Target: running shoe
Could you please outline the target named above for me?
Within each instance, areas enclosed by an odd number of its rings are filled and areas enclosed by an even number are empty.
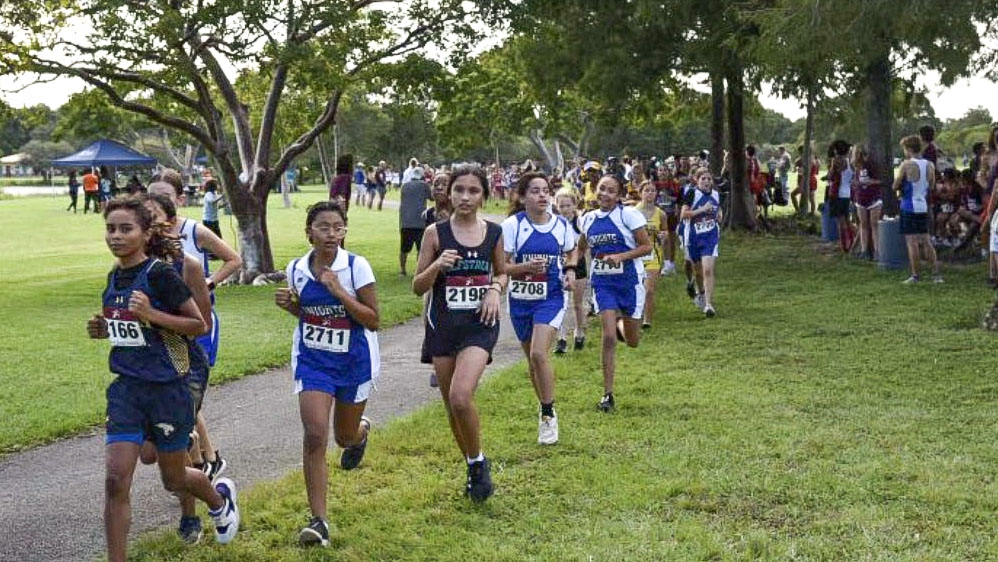
[[[223,497],[224,505],[216,511],[208,511],[214,522],[217,543],[227,544],[235,537],[238,531],[240,517],[237,505],[237,493],[233,480],[226,478],[221,478],[215,485],[215,489]]]
[[[944,280],[941,274],[935,274],[933,278],[933,282],[936,284],[943,284]]]
[[[557,443],[559,437],[558,430],[558,421],[556,415],[551,417],[542,415],[539,420],[538,431],[538,443],[542,445],[551,445]]]
[[[206,461],[198,467],[208,476],[210,481],[214,484],[221,475],[227,469],[227,462],[220,455],[218,450],[215,450],[215,461]]]
[[[919,277],[915,275],[913,275],[908,278],[902,282],[902,284],[909,285],[913,284],[917,284],[919,281]]]
[[[567,341],[563,338],[558,338],[556,346],[554,353],[558,355],[566,354],[567,348]]]
[[[695,288],[694,283],[695,282],[691,279],[687,281],[686,287],[686,291],[689,297],[689,298],[693,299],[697,294]]]
[[[652,324],[650,323],[642,323],[642,327],[641,325],[642,330],[646,331],[651,329],[652,328]]]
[[[611,412],[615,407],[615,402],[612,393],[606,393],[602,398],[597,405],[598,409],[605,413]]]
[[[674,275],[676,271],[676,265],[671,261],[666,261],[662,266],[660,273],[661,275],[666,276]]]
[[[364,425],[367,433],[361,443],[344,448],[341,458],[340,464],[342,469],[347,470],[351,470],[357,467],[363,458],[367,446],[369,433],[371,425],[370,420],[363,415],[359,424]]]
[[[711,305],[707,305],[704,309],[704,313],[707,318],[712,318],[716,315],[716,311],[715,310]]]
[[[619,342],[626,343],[626,339],[624,334],[623,319],[618,319],[616,326],[616,337]]]
[[[327,523],[320,517],[316,516],[311,518],[308,525],[301,529],[298,537],[299,545],[303,547],[320,546],[325,547],[329,545],[329,528]]]
[[[481,461],[478,461],[468,464],[467,495],[475,502],[483,502],[493,494],[494,487],[491,479],[489,459],[485,458]]]
[[[701,292],[694,297],[693,302],[698,309],[703,310],[705,305],[705,297]]]
[[[182,516],[179,523],[178,534],[183,542],[188,545],[194,545],[198,543],[202,537],[203,533],[202,528],[202,524],[200,518],[196,516]]]
[[[585,336],[578,336],[574,338],[574,350],[578,351],[584,349],[585,340]]]

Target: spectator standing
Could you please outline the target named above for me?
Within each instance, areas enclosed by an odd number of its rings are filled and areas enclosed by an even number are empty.
[[[899,194],[901,201],[901,232],[905,237],[911,270],[911,276],[903,282],[909,284],[919,283],[919,260],[923,256],[933,263],[934,282],[942,283],[943,279],[939,272],[939,265],[936,253],[929,239],[929,219],[928,196],[935,188],[935,170],[931,163],[919,156],[922,152],[921,139],[917,136],[908,136],[901,140],[901,145],[905,152],[906,160],[902,163],[897,177],[894,182],[894,188]]]
[[[133,174],[126,185],[126,192],[130,195],[134,195],[145,191],[145,188],[137,176]]]
[[[351,185],[351,171],[353,167],[353,158],[351,154],[346,154],[339,157],[336,164],[336,174],[333,179],[329,192],[329,200],[337,201],[347,214],[349,210]]]
[[[100,180],[92,169],[88,171],[84,170],[82,181],[85,199],[85,204],[84,215],[90,210],[91,201],[93,204],[93,213],[99,214],[101,210],[99,188]]]
[[[919,136],[924,146],[921,157],[931,163],[938,173],[938,150],[934,142],[935,130],[931,125],[923,125],[919,130]]]
[[[204,185],[205,194],[203,200],[203,216],[202,223],[221,239],[222,235],[220,228],[218,216],[218,205],[224,201],[224,195],[218,192],[218,182],[214,179],[209,179]]]
[[[863,255],[872,260],[877,254],[877,249],[879,230],[879,222],[883,205],[880,180],[874,164],[870,162],[865,147],[857,145],[853,148],[852,165],[854,174],[853,178],[853,193],[859,221],[859,239]]]
[[[782,191],[782,200],[786,203],[788,196],[788,180],[792,162],[789,154],[783,145],[778,148],[777,165],[779,187]]]
[[[110,200],[112,196],[112,186],[110,176],[105,166],[101,166],[99,175],[100,197],[101,203],[103,204]]]
[[[362,206],[364,197],[367,192],[366,185],[366,178],[365,167],[363,163],[358,162],[353,173],[353,189],[357,191],[356,202]]]
[[[426,208],[426,202],[432,199],[430,187],[423,179],[423,169],[417,166],[410,175],[410,181],[404,183],[401,189],[399,213],[400,227],[400,253],[399,258],[400,270],[399,275],[403,277],[407,275],[406,270],[406,263],[408,255],[414,246],[419,253],[425,227],[423,214]]]
[[[409,159],[409,165],[403,173],[400,181],[400,185],[407,183],[413,179],[413,176],[416,170],[419,166],[419,162],[415,157]],[[420,167],[420,176],[422,176],[422,171]]]
[[[70,203],[66,210],[68,212],[71,208],[75,215],[77,211],[78,195],[80,184],[76,177],[76,173],[74,169],[69,171],[68,186],[70,199]]]
[[[386,162],[382,160],[378,162],[378,166],[374,174],[374,182],[379,199],[377,208],[380,212],[383,206],[383,202],[387,191],[388,181],[388,170]]]

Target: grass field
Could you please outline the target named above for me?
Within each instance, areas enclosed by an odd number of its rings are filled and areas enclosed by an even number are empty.
[[[497,494],[483,506],[470,505],[459,493],[465,473],[438,404],[376,430],[361,468],[351,473],[331,469],[330,502],[333,546],[325,551],[303,551],[295,546],[296,532],[308,517],[301,471],[243,494],[243,529],[235,543],[184,548],[171,530],[146,536],[133,551],[137,560],[426,560],[598,560],[982,560],[998,558],[993,519],[998,506],[996,425],[993,335],[980,330],[977,322],[994,295],[984,287],[982,265],[946,269],[946,285],[900,286],[904,272],[887,273],[821,249],[811,239],[727,236],[721,246],[716,320],[707,321],[692,307],[675,277],[659,290],[657,323],[638,349],[619,353],[616,414],[599,414],[594,407],[601,391],[598,351],[591,342],[585,351],[556,359],[561,443],[548,449],[536,445],[536,403],[521,363],[486,381],[478,393],[486,452],[493,460]]]
[[[66,214],[64,198],[39,197],[0,201],[0,313],[6,320],[0,327],[0,415],[0,454],[75,433],[104,421],[104,390],[111,378],[107,368],[108,343],[87,340],[84,324],[87,318],[100,310],[100,295],[113,260],[103,241],[103,221],[94,215]],[[287,363],[293,319],[272,304],[273,287],[223,286],[217,292],[222,333],[218,367],[212,373],[212,381],[219,382]],[[408,281],[397,278],[397,213],[389,208],[380,213],[359,209],[351,212],[351,249],[371,259],[377,278],[384,327],[419,314],[419,300],[412,296]],[[275,261],[282,266],[308,249],[303,233],[306,205],[324,196],[324,189],[307,189],[295,197],[295,207],[283,209],[280,196],[270,198],[269,222]],[[222,216],[223,237],[234,240],[234,218]],[[184,208],[181,213],[200,219],[200,209]]]

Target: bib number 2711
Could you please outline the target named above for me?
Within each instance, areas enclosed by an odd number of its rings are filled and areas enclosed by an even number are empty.
[[[310,348],[329,352],[340,353],[346,353],[349,349],[350,333],[350,329],[342,329],[306,323],[303,326],[302,338],[306,346]]]

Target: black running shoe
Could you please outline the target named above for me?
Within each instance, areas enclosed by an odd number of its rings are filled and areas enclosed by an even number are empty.
[[[611,412],[615,407],[614,397],[613,397],[612,393],[606,393],[599,402],[597,406],[599,410],[605,413]]]
[[[567,341],[560,337],[557,341],[556,347],[554,353],[560,355],[566,353],[567,349]]]
[[[641,327],[642,329],[646,331],[651,329],[652,328],[652,324],[650,323],[643,323]]]
[[[183,542],[188,545],[194,545],[198,543],[202,537],[203,533],[201,521],[199,517],[195,516],[188,517],[182,515],[178,530],[178,534]]]
[[[584,349],[585,339],[584,335],[579,337],[575,337],[574,342],[574,350],[578,351]]]
[[[693,279],[687,281],[686,287],[686,291],[689,297],[689,298],[693,299],[696,295],[695,285]]]
[[[199,467],[208,477],[213,485],[215,482],[227,468],[227,463],[220,455],[218,449],[215,452],[216,461],[206,461]]]
[[[483,502],[491,496],[494,488],[491,479],[489,460],[486,458],[481,461],[479,461],[468,464],[467,495],[475,502]]]
[[[341,456],[341,467],[345,470],[351,470],[357,467],[363,458],[365,452],[371,425],[369,419],[362,416],[360,423],[366,427],[367,433],[361,443],[354,445],[345,448]]]
[[[301,547],[320,546],[325,547],[329,545],[329,528],[327,523],[320,517],[312,517],[308,525],[301,530],[299,534],[299,543]]]

